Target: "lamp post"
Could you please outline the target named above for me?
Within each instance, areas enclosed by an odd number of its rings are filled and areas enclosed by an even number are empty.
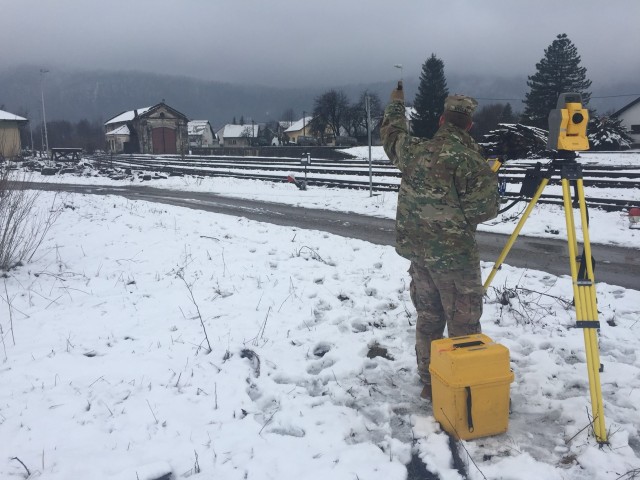
[[[368,148],[369,170],[369,183],[370,197],[374,196],[373,195],[372,184],[372,166],[371,143],[371,113],[370,98],[367,92],[365,99],[365,105],[367,117],[367,128]]]
[[[44,128],[45,151],[49,151],[48,138],[46,119],[45,106],[43,89],[44,79],[44,75],[50,71],[46,69],[40,69],[41,79],[41,91],[42,109],[42,113]]]

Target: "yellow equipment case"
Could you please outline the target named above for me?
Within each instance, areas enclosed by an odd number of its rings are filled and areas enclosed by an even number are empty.
[[[483,333],[466,336],[441,339],[432,342],[431,351],[430,369],[432,381],[432,402],[435,419],[440,423],[443,429],[458,439],[466,440],[504,433],[508,427],[510,395],[510,383],[514,380],[514,375],[510,368],[508,348],[496,343]]]

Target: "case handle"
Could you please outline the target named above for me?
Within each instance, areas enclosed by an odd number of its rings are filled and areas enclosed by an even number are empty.
[[[472,402],[471,387],[466,385],[465,389],[467,394],[466,402],[467,410],[467,418],[468,428],[469,432],[473,432],[474,430],[472,414]]]

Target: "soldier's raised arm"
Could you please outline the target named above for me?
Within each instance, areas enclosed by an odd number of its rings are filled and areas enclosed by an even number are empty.
[[[384,117],[380,132],[384,150],[391,161],[402,171],[404,168],[405,157],[402,151],[409,136],[407,130],[404,97],[404,93],[401,80],[397,87],[392,91],[389,105],[385,108]]]

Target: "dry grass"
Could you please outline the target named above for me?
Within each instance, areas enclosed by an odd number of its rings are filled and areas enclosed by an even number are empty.
[[[7,271],[26,262],[29,262],[42,243],[47,233],[62,212],[56,195],[48,208],[44,208],[37,203],[41,192],[27,189],[26,174],[4,169],[0,173],[0,270]]]

